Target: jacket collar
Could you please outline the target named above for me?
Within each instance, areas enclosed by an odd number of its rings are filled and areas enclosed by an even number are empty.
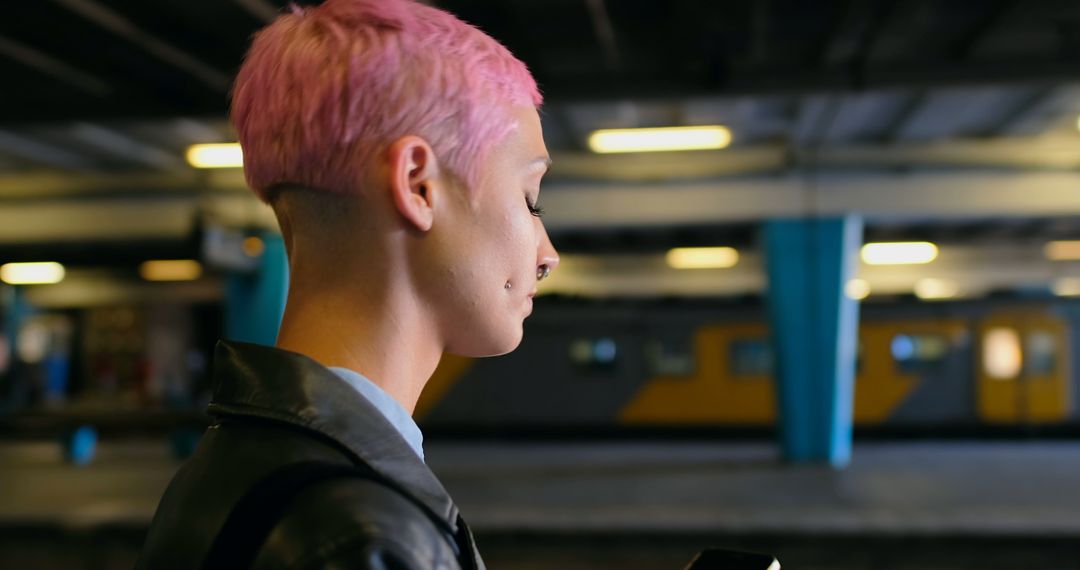
[[[381,474],[401,484],[434,512],[444,517],[453,529],[457,527],[458,510],[442,485],[380,411],[331,371],[308,356],[271,347],[232,341],[219,341],[215,352],[213,397],[207,412],[213,415],[249,416],[286,422],[324,435],[339,443],[360,460]]]

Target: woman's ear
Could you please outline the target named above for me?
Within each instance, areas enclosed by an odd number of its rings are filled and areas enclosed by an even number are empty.
[[[388,157],[391,171],[390,182],[390,190],[396,209],[406,222],[418,230],[425,232],[431,229],[433,223],[435,202],[440,197],[439,167],[433,150],[425,140],[416,136],[405,136],[392,143],[388,150]]]

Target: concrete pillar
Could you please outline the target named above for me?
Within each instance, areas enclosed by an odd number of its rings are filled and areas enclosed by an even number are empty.
[[[288,286],[288,263],[282,237],[276,233],[266,232],[261,237],[265,245],[256,270],[247,273],[235,272],[228,276],[226,286],[226,302],[225,335],[227,339],[271,346],[275,343],[284,310]]]
[[[853,397],[857,342],[858,302],[844,295],[845,284],[855,276],[862,237],[862,220],[854,215],[836,218],[770,220],[764,224],[764,240],[768,278],[767,304],[776,353],[780,439],[785,458],[796,463],[826,463],[840,468],[849,462],[851,453]]]

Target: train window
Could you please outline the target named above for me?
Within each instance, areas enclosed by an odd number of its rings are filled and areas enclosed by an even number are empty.
[[[774,358],[772,346],[768,339],[764,338],[740,339],[731,341],[729,348],[730,370],[733,377],[746,376],[769,376],[773,374]]]
[[[600,338],[581,338],[572,342],[569,349],[569,358],[575,365],[588,368],[606,369],[614,367],[618,354],[616,342],[612,338],[604,337]]]
[[[897,367],[901,372],[910,373],[923,371],[937,367],[945,360],[949,350],[949,343],[947,338],[942,335],[934,334],[900,334],[893,337],[890,347],[892,355]]]
[[[654,340],[646,344],[645,351],[646,360],[651,374],[655,375],[688,376],[693,375],[695,366],[693,356],[689,346],[679,345],[672,346],[668,343],[658,340]]]
[[[1056,355],[1057,349],[1055,336],[1051,331],[1037,330],[1028,333],[1025,338],[1023,365],[1025,375],[1035,377],[1052,375],[1056,368]]]
[[[988,330],[985,334],[982,341],[982,364],[986,374],[989,378],[1002,381],[1015,379],[1019,375],[1022,365],[1022,357],[1020,335],[1016,329],[1005,327],[996,327]]]

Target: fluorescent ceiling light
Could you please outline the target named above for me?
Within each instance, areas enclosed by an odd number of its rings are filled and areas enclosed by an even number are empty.
[[[140,267],[140,274],[143,279],[150,281],[191,281],[199,278],[202,273],[202,268],[198,261],[190,260],[151,260],[143,263]]]
[[[670,151],[703,150],[722,149],[730,145],[732,137],[731,132],[727,127],[718,125],[708,126],[626,129],[610,129],[598,130],[589,135],[588,146],[593,152],[600,153],[661,152]]]
[[[1051,241],[1046,244],[1044,248],[1044,253],[1047,258],[1055,261],[1080,260],[1080,241]]]
[[[845,295],[850,298],[856,300],[862,300],[868,297],[871,292],[871,288],[867,280],[855,278],[848,281],[845,286]]]
[[[928,242],[899,242],[883,243],[870,243],[863,246],[861,250],[862,261],[870,265],[889,265],[922,264],[930,263],[938,257],[938,249],[935,244]]]
[[[957,283],[949,280],[932,278],[924,278],[915,283],[914,292],[917,297],[924,300],[948,299],[958,296],[960,291]]]
[[[11,263],[0,265],[0,280],[6,283],[14,285],[43,284],[50,284],[57,283],[63,280],[65,275],[65,269],[60,263],[52,262],[35,262],[31,263]]]
[[[666,258],[668,265],[675,269],[703,269],[730,268],[737,264],[739,257],[737,250],[730,247],[696,247],[692,248],[675,248],[668,251]]]
[[[236,143],[222,143],[218,144],[197,144],[189,147],[186,154],[186,158],[189,164],[196,168],[238,168],[243,166],[243,157],[240,145]]]

